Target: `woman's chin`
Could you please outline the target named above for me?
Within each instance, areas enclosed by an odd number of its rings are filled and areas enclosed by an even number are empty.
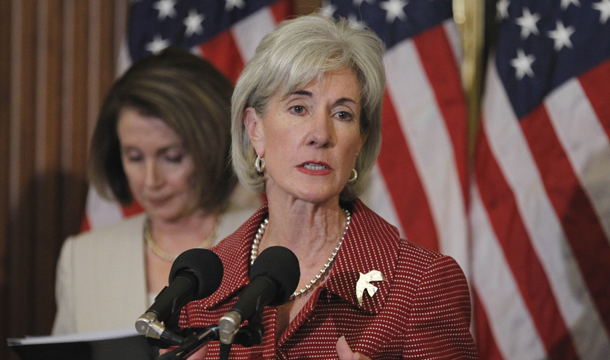
[[[315,191],[305,192],[301,191],[294,195],[296,199],[310,203],[315,204],[321,204],[337,202],[338,204],[339,194],[335,192],[329,193],[331,192],[325,192]]]
[[[186,216],[183,212],[176,211],[172,209],[152,209],[148,213],[152,220],[167,222],[175,222]]]

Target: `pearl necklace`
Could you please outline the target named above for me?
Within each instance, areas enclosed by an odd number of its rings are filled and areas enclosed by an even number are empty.
[[[349,211],[343,208],[344,213],[347,215],[345,228],[331,256],[328,261],[316,276],[312,279],[308,285],[301,289],[296,291],[290,296],[289,301],[293,300],[303,295],[317,284],[325,275],[328,269],[334,261],[343,241],[351,221],[351,215]],[[250,263],[253,264],[258,255],[258,247],[269,221],[267,217],[261,224],[254,238],[251,248]]]
[[[169,262],[174,262],[178,255],[171,254],[165,251],[158,246],[154,241],[152,237],[151,230],[151,221],[150,217],[147,217],[144,226],[143,232],[143,236],[147,246],[153,251],[153,253],[163,260]],[[210,243],[212,243],[216,236],[218,228],[220,222],[220,218],[218,218],[215,227],[208,237],[202,241],[198,247],[201,248],[208,248]]]

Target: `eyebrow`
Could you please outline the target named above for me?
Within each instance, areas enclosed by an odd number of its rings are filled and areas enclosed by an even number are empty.
[[[309,91],[303,90],[298,90],[293,92],[292,91],[291,95],[302,95],[312,97],[313,95],[313,93]]]
[[[311,97],[313,96],[313,93],[309,91],[303,90],[298,90],[293,92],[289,95],[301,95]],[[359,104],[356,101],[350,98],[346,97],[336,100],[334,104],[342,104],[347,102],[351,102],[355,104]]]

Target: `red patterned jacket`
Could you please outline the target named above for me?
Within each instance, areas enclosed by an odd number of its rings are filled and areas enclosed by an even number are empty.
[[[357,200],[352,205],[352,220],[341,248],[326,282],[316,287],[313,295],[298,315],[276,342],[276,308],[267,306],[263,314],[264,335],[263,344],[249,348],[233,345],[230,359],[337,359],[336,342],[343,335],[352,349],[374,359],[477,359],[477,354],[469,328],[471,314],[469,292],[466,278],[457,263],[451,258],[423,248],[409,241],[400,239],[396,229]],[[241,289],[248,284],[249,252],[255,234],[260,224],[267,215],[267,208],[265,204],[234,233],[213,249],[221,258],[224,265],[224,279],[218,291],[208,298],[188,304],[183,311],[180,321],[180,327],[201,327],[216,323],[235,303]],[[358,302],[355,289],[360,273],[365,274],[376,269],[384,275],[385,281],[371,283],[379,289],[371,298],[365,290],[362,307]],[[208,343],[208,359],[219,359],[219,341]]]

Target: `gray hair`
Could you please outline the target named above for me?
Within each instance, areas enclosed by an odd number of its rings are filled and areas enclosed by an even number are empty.
[[[295,91],[304,87],[316,78],[321,79],[326,74],[348,68],[354,72],[361,86],[361,104],[360,132],[369,136],[356,160],[355,167],[358,173],[358,180],[347,183],[340,195],[342,201],[353,201],[362,190],[379,154],[381,143],[381,118],[382,104],[385,88],[385,72],[383,64],[384,44],[371,30],[353,27],[346,19],[335,20],[319,14],[313,14],[282,22],[272,33],[265,36],[257,48],[254,56],[246,65],[236,85],[232,99],[232,159],[235,172],[243,185],[252,190],[259,192],[265,192],[264,176],[255,171],[254,164],[256,155],[243,122],[245,110],[251,106],[260,117],[265,113],[270,98],[281,93],[284,98]]]

